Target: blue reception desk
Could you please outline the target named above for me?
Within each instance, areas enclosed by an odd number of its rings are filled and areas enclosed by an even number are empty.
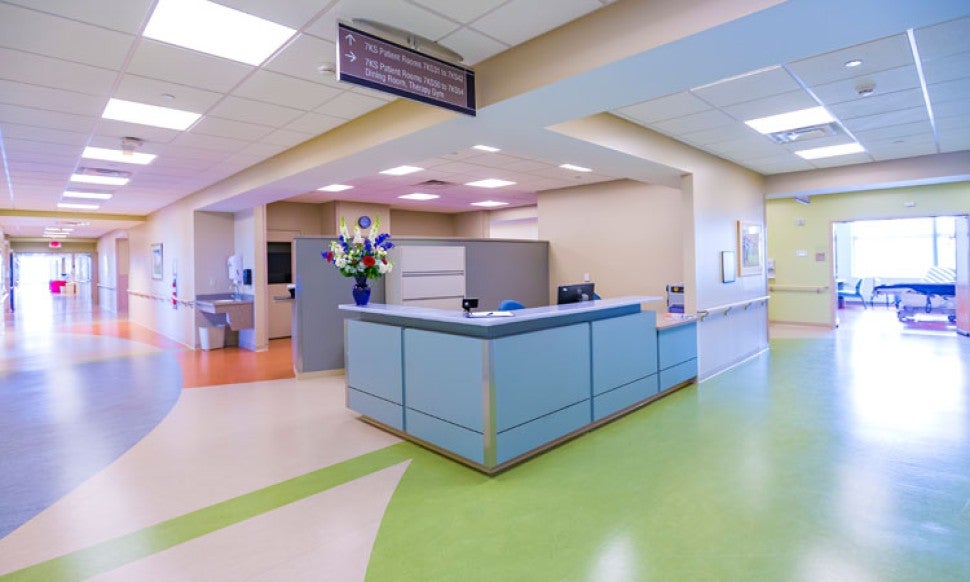
[[[380,304],[339,306],[352,317],[345,321],[345,362],[348,407],[379,426],[430,447],[488,473],[496,472],[687,384],[696,379],[696,331],[693,319],[666,324],[658,330],[655,312],[641,310],[641,303],[657,301],[659,297],[629,297],[518,310],[510,317],[468,318],[458,311]]]

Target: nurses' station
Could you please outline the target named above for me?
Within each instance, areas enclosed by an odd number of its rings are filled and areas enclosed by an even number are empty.
[[[462,311],[407,305],[339,305],[346,316],[344,333],[347,404],[366,421],[491,475],[633,410],[692,382],[697,377],[696,328],[693,319],[666,320],[658,329],[656,312],[641,310],[641,304],[658,301],[660,297],[632,296],[522,309],[507,317],[468,317]]]

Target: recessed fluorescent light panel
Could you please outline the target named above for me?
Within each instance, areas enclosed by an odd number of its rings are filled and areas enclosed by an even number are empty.
[[[499,201],[488,200],[484,201],[471,203],[472,206],[485,207],[496,207],[508,205],[510,203]]]
[[[439,195],[423,193],[410,193],[412,194],[402,195],[397,198],[411,200],[424,201],[436,199],[441,197]]]
[[[294,29],[206,0],[159,0],[143,34],[146,37],[201,52],[256,66],[261,64],[296,33]]]
[[[806,109],[745,121],[745,124],[763,134],[768,134],[796,129],[833,122],[835,119],[823,106]]]
[[[144,165],[150,164],[157,156],[153,154],[129,152],[104,148],[90,147],[86,147],[83,152],[81,157],[83,158],[133,164]]]
[[[565,169],[580,172],[592,172],[592,169],[588,168],[567,163],[561,165],[558,167]]]
[[[79,174],[73,174],[69,180],[76,182],[105,185],[124,186],[129,182],[129,178],[110,176],[103,176]]]
[[[170,108],[111,98],[102,114],[103,118],[181,131],[188,128],[200,118],[201,114]]]
[[[509,181],[498,179],[486,179],[467,183],[464,185],[483,188],[497,188],[516,184],[516,182]]]
[[[94,210],[100,207],[98,204],[80,203],[59,202],[57,205],[58,208],[73,209],[85,209]]]
[[[66,198],[85,199],[91,199],[106,200],[111,199],[113,195],[109,193],[95,192],[69,191],[64,191],[62,196]]]
[[[380,171],[381,174],[397,176],[405,175],[417,172],[423,170],[423,168],[412,166],[406,165],[400,166]]]
[[[804,159],[809,160],[831,157],[864,152],[865,150],[859,143],[840,144],[839,145],[815,148],[804,150],[794,152]]]
[[[473,149],[492,153],[500,151],[500,148],[484,145],[474,145]]]
[[[340,192],[348,190],[354,187],[350,185],[338,184],[330,184],[332,185],[325,186],[318,189],[318,191],[333,192]]]

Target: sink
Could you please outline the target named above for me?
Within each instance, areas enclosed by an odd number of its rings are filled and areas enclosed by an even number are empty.
[[[198,295],[196,299],[197,320],[200,325],[217,325],[225,322],[235,331],[254,327],[253,316],[253,296],[229,293]]]

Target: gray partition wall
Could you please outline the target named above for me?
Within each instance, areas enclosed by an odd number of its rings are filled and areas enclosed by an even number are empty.
[[[340,275],[336,268],[323,262],[321,253],[328,250],[333,237],[296,237],[293,244],[296,292],[293,313],[293,334],[292,345],[295,371],[299,374],[343,368],[343,314],[337,305],[353,302],[351,291],[355,281]],[[503,299],[514,299],[530,307],[547,304],[549,293],[548,266],[548,243],[544,241],[402,238],[393,240],[397,246],[419,245],[426,246],[464,246],[466,255],[466,296],[480,298],[480,309],[495,309]],[[386,300],[384,279],[371,282],[372,291],[371,302],[382,303]]]

